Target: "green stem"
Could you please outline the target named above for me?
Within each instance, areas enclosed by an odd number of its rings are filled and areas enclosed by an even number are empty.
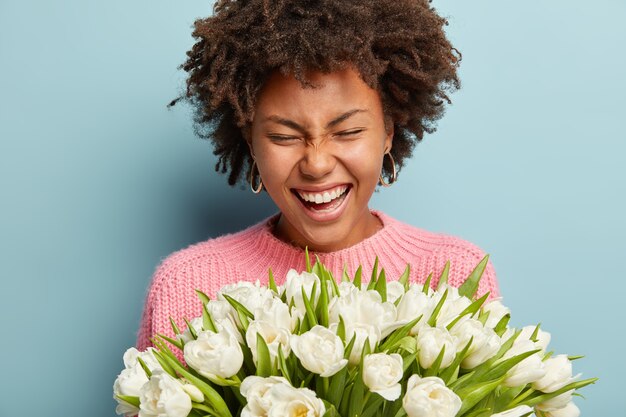
[[[512,408],[514,407],[525,399],[530,395],[536,391],[532,388],[528,388],[525,392],[522,393],[518,396],[509,404],[508,408]]]

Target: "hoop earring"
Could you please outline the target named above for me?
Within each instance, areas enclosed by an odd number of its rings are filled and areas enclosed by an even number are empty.
[[[388,187],[395,183],[397,178],[397,174],[395,162],[390,152],[389,152],[384,154],[384,155],[388,155],[391,161],[392,167],[393,168],[391,177],[389,181],[387,183],[384,179],[382,173],[380,174],[379,179],[380,184],[384,187]]]
[[[256,166],[256,161],[254,160],[251,168],[249,180],[250,184],[251,191],[255,194],[257,194],[261,192],[263,188],[263,184],[259,173],[258,178],[258,183],[256,187],[254,186],[256,174],[255,176],[255,169],[256,167],[258,172],[258,168]]]

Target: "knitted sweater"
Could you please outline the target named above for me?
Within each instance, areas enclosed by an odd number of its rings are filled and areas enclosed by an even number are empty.
[[[173,318],[182,330],[185,326],[183,318],[190,319],[201,316],[202,308],[194,290],[200,289],[212,298],[222,286],[240,281],[260,282],[266,285],[268,281],[268,270],[271,266],[277,284],[282,284],[289,269],[293,268],[299,272],[305,269],[304,251],[280,240],[272,234],[272,228],[279,215],[275,215],[242,231],[201,242],[173,253],[160,263],[155,272],[147,294],[140,326],[137,337],[137,349],[142,350],[151,345],[149,339],[157,333],[173,336],[169,318]],[[363,277],[370,277],[376,255],[388,279],[397,279],[403,272],[408,262],[411,266],[410,281],[423,283],[429,274],[433,273],[432,285],[436,286],[437,280],[446,262],[450,259],[449,284],[458,287],[482,258],[484,254],[478,247],[457,237],[433,233],[405,224],[377,211],[371,211],[383,222],[383,228],[372,236],[355,245],[335,252],[323,253],[310,252],[313,260],[316,254],[322,262],[333,274],[336,279],[340,279],[345,264],[349,274],[353,274],[360,264],[363,269]],[[490,290],[490,298],[499,297],[499,291],[493,266],[489,262],[479,285],[480,295]]]

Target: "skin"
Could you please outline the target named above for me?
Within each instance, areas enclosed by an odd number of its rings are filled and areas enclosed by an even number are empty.
[[[393,127],[385,128],[383,109],[379,93],[368,86],[352,68],[331,73],[309,72],[306,77],[318,88],[305,88],[292,76],[285,76],[277,72],[271,75],[258,96],[248,142],[252,156],[255,160],[264,186],[281,213],[274,231],[275,235],[286,242],[321,252],[330,252],[350,247],[375,234],[383,225],[369,210],[368,203],[378,183],[384,155],[392,147]],[[320,191],[338,185],[349,185],[349,190],[340,215],[330,219],[315,219],[308,214],[293,190]]]

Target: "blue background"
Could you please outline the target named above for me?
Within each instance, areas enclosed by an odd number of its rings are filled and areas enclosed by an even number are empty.
[[[0,303],[1,339],[0,416],[114,416],[111,384],[122,367],[122,352],[134,343],[145,290],[156,265],[169,253],[201,240],[243,228],[274,212],[272,202],[245,189],[227,187],[225,178],[212,171],[215,161],[208,144],[194,137],[188,108],[180,105],[169,111],[165,107],[183,88],[184,74],[177,69],[192,43],[191,22],[211,12],[209,1],[67,1],[0,0]],[[418,227],[455,234],[474,242],[491,254],[507,304],[512,308],[514,325],[541,323],[553,336],[552,346],[557,352],[588,355],[574,366],[584,377],[599,376],[601,382],[583,391],[588,400],[576,400],[585,416],[613,416],[623,411],[624,336],[623,309],[626,208],[625,82],[626,2],[620,0],[582,1],[478,1],[434,2],[450,19],[449,34],[464,56],[460,72],[464,84],[435,133],[421,143],[395,186],[375,194],[371,205]]]

